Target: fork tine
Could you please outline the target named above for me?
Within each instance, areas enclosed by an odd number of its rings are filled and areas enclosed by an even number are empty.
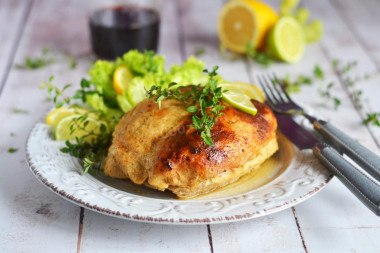
[[[277,96],[281,98],[281,102],[285,103],[289,102],[288,97],[286,94],[286,92],[283,88],[282,84],[276,79],[269,74],[267,74],[268,78],[270,81],[272,85],[273,90],[277,93]],[[273,75],[274,77],[274,72]],[[280,85],[280,89],[279,87]]]
[[[274,97],[269,93],[269,89],[266,84],[266,82],[262,81],[266,79],[264,78],[266,77],[262,76],[263,79],[262,80],[258,74],[257,78],[262,89],[264,93],[267,100],[268,101],[273,104],[277,102],[277,99]]]
[[[268,91],[268,88],[267,88],[265,83],[264,82],[260,77],[258,74],[257,76],[256,76],[263,91],[265,95],[266,99],[266,103],[269,104],[272,109],[275,108],[275,104],[277,103],[275,98],[272,97]]]
[[[277,85],[281,87],[279,88],[283,91],[282,92],[286,97],[289,101],[293,103],[293,101],[288,94],[286,90],[279,80],[275,74],[276,73],[272,73],[273,76],[275,81],[280,85]]]
[[[269,77],[269,79],[264,75],[263,74],[263,79],[266,85],[266,86],[273,98],[275,98],[274,104],[275,103],[285,102],[284,101],[282,97],[281,97],[279,92],[276,90],[274,90],[274,86]]]

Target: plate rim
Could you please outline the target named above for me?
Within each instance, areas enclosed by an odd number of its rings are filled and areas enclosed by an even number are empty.
[[[198,218],[182,219],[168,218],[133,215],[123,212],[112,210],[108,208],[92,204],[71,194],[67,193],[64,189],[60,189],[51,182],[44,176],[40,172],[34,163],[28,147],[33,135],[32,135],[39,125],[45,126],[47,125],[39,121],[34,124],[27,137],[25,145],[25,152],[29,168],[36,178],[47,188],[59,196],[77,205],[90,210],[107,215],[128,220],[143,222],[164,224],[177,225],[190,225],[213,224],[217,224],[241,221],[260,217],[275,213],[296,205],[304,201],[323,189],[331,180],[333,178],[333,174],[329,172],[324,181],[306,193],[291,200],[267,209],[263,209],[262,212],[249,212],[238,215],[226,216],[220,216],[216,218],[204,218],[202,219]],[[249,192],[253,192],[261,188],[272,184],[281,179],[282,175],[288,173],[288,167],[284,172],[273,180]],[[162,199],[160,201],[189,203],[194,202],[213,201],[211,200],[166,200]],[[132,193],[124,192],[139,197],[153,199],[148,197],[136,195]],[[122,191],[109,185],[106,186],[113,189],[116,191]],[[232,198],[230,197],[222,197],[214,200],[218,200]],[[91,176],[95,180],[100,183],[106,185],[106,184]],[[242,193],[232,197],[235,197],[246,193]]]

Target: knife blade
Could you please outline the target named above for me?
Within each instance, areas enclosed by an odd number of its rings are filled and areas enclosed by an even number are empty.
[[[380,217],[380,182],[378,182],[369,175],[360,170],[347,161],[347,160],[331,147],[319,140],[297,123],[289,116],[276,114],[278,125],[278,127],[284,135],[300,149],[312,149],[314,154],[327,169],[328,169],[360,200],[373,212]]]

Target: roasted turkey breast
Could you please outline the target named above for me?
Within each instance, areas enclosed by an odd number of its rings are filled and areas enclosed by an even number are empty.
[[[259,112],[254,116],[250,115],[235,108],[224,102],[225,107],[224,114],[218,118],[210,134],[215,145],[210,146],[205,143],[199,133],[191,126],[192,122],[191,115],[186,109],[187,105],[175,99],[162,100],[161,110],[157,104],[151,99],[142,102],[123,117],[117,126],[113,134],[113,141],[104,164],[105,173],[111,177],[122,178],[128,178],[137,184],[145,184],[149,187],[163,191],[169,189],[180,198],[190,198],[213,190],[235,181],[240,177],[256,168],[274,153],[278,148],[276,137],[277,122],[271,110],[265,105],[256,101],[252,100]]]

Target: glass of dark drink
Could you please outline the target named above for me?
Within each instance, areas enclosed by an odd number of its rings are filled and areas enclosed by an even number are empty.
[[[157,50],[159,34],[160,14],[159,10],[160,4],[159,0],[133,0],[111,1],[104,0],[102,1],[88,1],[89,21],[92,49],[99,58],[112,59],[121,56],[126,52],[132,49],[136,49],[140,51],[149,50]]]

